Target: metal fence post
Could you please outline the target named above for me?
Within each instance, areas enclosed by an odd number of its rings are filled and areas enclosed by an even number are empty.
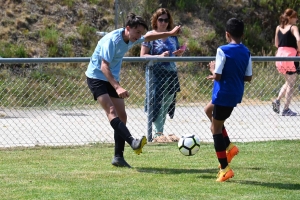
[[[119,28],[118,27],[118,20],[119,16],[118,9],[118,0],[114,0],[115,15],[115,20],[114,18],[115,24],[115,29]]]
[[[146,101],[147,105],[147,138],[148,142],[151,142],[152,140],[152,130],[153,112],[153,92],[152,94],[153,88],[153,61],[151,61],[147,64],[146,69],[146,73],[148,74],[146,77],[146,89],[147,97]]]

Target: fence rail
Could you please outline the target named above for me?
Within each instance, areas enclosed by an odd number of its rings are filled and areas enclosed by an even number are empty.
[[[91,57],[68,57],[62,58],[64,57],[60,58],[0,58],[0,63],[10,64],[15,63],[78,63],[89,62],[90,58]],[[211,61],[215,59],[215,57],[211,57],[207,56],[209,57],[163,57],[165,58],[159,57],[125,57],[124,56],[123,61],[128,62],[144,62],[148,61],[159,62],[157,61],[164,62],[204,62]],[[260,62],[281,61],[300,61],[300,57],[284,57],[266,56],[260,57],[262,56],[253,56],[252,59],[253,62]]]
[[[89,58],[83,57],[81,58],[0,58],[0,108],[0,147],[32,146],[39,145],[51,146],[66,145],[78,145],[92,143],[113,142],[113,132],[102,109],[93,99],[85,82],[85,72]],[[190,133],[198,134],[202,141],[211,142],[210,123],[203,111],[204,106],[210,101],[211,95],[212,83],[205,78],[209,73],[207,63],[215,59],[214,57],[180,57],[176,58],[130,57],[125,57],[121,75],[121,84],[131,93],[130,98],[125,100],[128,117],[127,125],[134,136],[148,135],[152,133],[148,126],[147,115],[144,111],[144,102],[146,90],[145,73],[145,63],[149,61],[153,62],[162,61],[177,61],[178,71],[181,89],[177,97],[177,104],[174,119],[167,119],[165,126],[165,134],[175,134],[179,136]],[[250,84],[246,84],[243,102],[234,109],[232,116],[227,120],[225,125],[232,140],[240,142],[287,139],[299,139],[298,128],[300,124],[300,116],[292,117],[285,117],[272,112],[271,102],[277,95],[284,81],[275,68],[274,61],[300,61],[300,57],[257,57],[252,57],[254,78]],[[291,110],[300,112],[299,89],[297,84],[291,106]],[[25,63],[33,64],[28,67],[13,65]]]

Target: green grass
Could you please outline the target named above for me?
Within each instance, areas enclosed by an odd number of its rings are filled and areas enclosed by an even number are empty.
[[[160,145],[149,144],[144,147],[144,154],[137,156],[127,145],[125,149],[125,158],[134,168],[130,169],[113,167],[110,163],[113,155],[113,146],[107,145],[93,145],[81,147],[63,147],[55,148],[45,147],[14,149],[5,149],[0,151],[1,162],[0,167],[0,193],[1,199],[61,199],[65,200],[70,199],[166,199],[260,199],[266,200],[283,199],[300,199],[299,158],[300,153],[299,141],[275,141],[268,142],[237,143],[240,149],[240,154],[233,159],[231,166],[235,173],[235,177],[224,183],[215,182],[218,164],[212,144],[201,144],[200,151],[195,156],[187,157],[180,154],[175,143]]]

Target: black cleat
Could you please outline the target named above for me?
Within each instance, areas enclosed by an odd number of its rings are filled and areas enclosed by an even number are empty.
[[[111,164],[117,167],[126,167],[131,168],[131,166],[127,163],[123,157],[114,157]]]

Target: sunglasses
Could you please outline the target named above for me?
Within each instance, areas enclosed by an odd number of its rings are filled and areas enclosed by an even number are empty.
[[[169,23],[169,18],[158,18],[158,20],[160,23],[165,22],[165,23]]]

